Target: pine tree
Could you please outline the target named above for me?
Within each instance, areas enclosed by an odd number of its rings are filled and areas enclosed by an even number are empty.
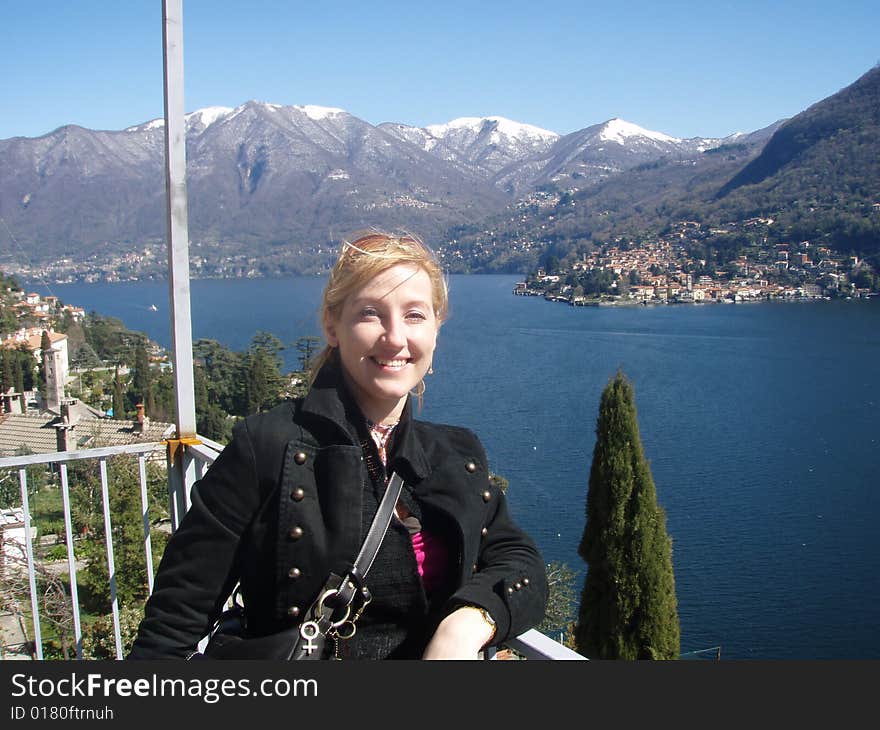
[[[620,371],[602,392],[596,429],[597,437],[590,475],[586,509],[586,524],[578,552],[588,565],[575,634],[576,649],[585,656],[600,659],[671,659],[679,657],[680,633],[673,575],[671,541],[666,531],[665,513],[657,504],[655,485],[642,448],[632,386]]]
[[[245,387],[248,414],[258,413],[268,409],[280,402],[283,383],[280,372],[281,360],[279,352],[285,348],[278,339],[269,333],[259,331],[253,338],[247,353],[245,367]]]
[[[301,365],[301,371],[306,372],[310,370],[312,366],[312,362],[319,348],[320,342],[320,338],[312,336],[304,336],[297,339],[295,343],[296,349],[301,353],[298,357]]]

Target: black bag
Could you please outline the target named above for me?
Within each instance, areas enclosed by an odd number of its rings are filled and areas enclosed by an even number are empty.
[[[248,635],[244,608],[233,595],[234,606],[223,612],[216,622],[203,652],[192,654],[188,659],[247,660],[317,660],[336,657],[338,641],[350,638],[355,634],[357,620],[371,598],[366,585],[352,591],[352,584],[345,593],[340,588],[343,579],[332,573],[318,598],[306,613],[302,622],[273,634],[255,637]]]
[[[384,495],[359,553],[349,573],[342,578],[332,573],[299,624],[270,635],[254,637],[248,635],[244,608],[237,600],[237,589],[233,593],[233,606],[222,613],[215,623],[203,652],[194,651],[187,660],[215,659],[224,660],[318,660],[326,658],[337,658],[338,641],[349,639],[354,636],[358,619],[371,600],[371,596],[363,581],[373,562],[386,533],[396,503],[403,485],[403,481],[395,472],[390,479]]]

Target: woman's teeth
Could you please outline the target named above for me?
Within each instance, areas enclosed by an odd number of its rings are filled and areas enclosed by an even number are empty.
[[[402,367],[407,364],[408,361],[404,359],[392,360],[386,360],[377,358],[373,358],[380,366],[396,368]]]

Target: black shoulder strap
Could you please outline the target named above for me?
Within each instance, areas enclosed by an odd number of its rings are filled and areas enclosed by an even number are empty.
[[[396,504],[399,498],[403,484],[403,479],[395,472],[391,476],[382,499],[360,551],[354,563],[352,572],[361,578],[365,577],[371,566],[387,531]]]
[[[391,476],[382,499],[358,555],[348,576],[342,581],[337,599],[338,605],[347,605],[351,602],[356,591],[363,587],[363,581],[371,567],[387,532],[395,506],[399,498],[403,485],[403,479],[395,472]]]

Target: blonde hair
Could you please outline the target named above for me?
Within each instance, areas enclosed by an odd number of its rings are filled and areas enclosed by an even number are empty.
[[[322,324],[331,319],[339,319],[347,298],[378,275],[398,264],[412,264],[418,266],[428,274],[431,285],[433,310],[439,326],[448,317],[448,287],[441,267],[434,253],[423,241],[411,234],[396,235],[379,231],[371,231],[350,242],[345,241],[330,274],[324,290],[319,316]],[[310,374],[310,384],[314,382],[319,370],[334,354],[335,349],[327,344],[315,359]],[[423,380],[415,393],[419,398],[424,392]]]

